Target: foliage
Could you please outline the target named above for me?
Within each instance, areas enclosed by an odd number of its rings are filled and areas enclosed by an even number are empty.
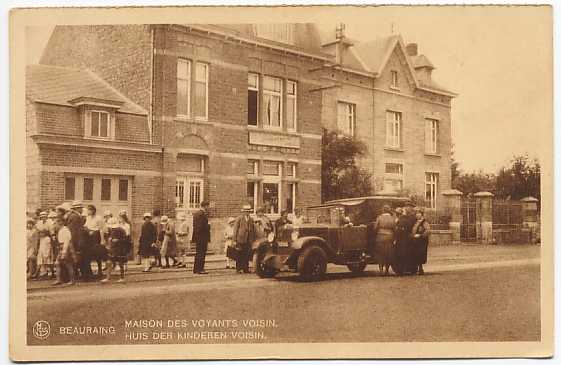
[[[499,172],[496,179],[496,196],[503,199],[510,199],[517,200],[531,196],[540,199],[540,176],[541,168],[539,163],[536,159],[530,160],[527,154],[526,155],[514,156],[511,161],[511,166],[506,168],[503,167]]]
[[[458,175],[452,182],[452,188],[458,190],[462,192],[466,195],[473,194],[483,191],[487,191],[493,193],[495,193],[496,178],[494,174],[485,173],[481,170],[476,172],[466,173],[460,171]]]
[[[513,157],[510,162],[510,166],[503,167],[499,170],[498,174],[488,173],[481,171],[467,173],[460,170],[458,164],[452,158],[452,188],[462,191],[466,195],[472,194],[482,191],[487,191],[493,193],[498,199],[509,199],[518,200],[530,196],[540,199],[540,163],[535,159],[530,159],[526,154]]]
[[[372,176],[365,170],[357,166],[356,161],[357,158],[365,155],[367,150],[366,145],[360,141],[348,136],[340,135],[334,131],[323,130],[322,150],[322,201],[345,198],[364,196],[370,195],[372,191],[371,180]]]

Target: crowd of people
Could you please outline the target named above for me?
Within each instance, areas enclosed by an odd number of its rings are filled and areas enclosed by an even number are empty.
[[[131,223],[125,210],[120,211],[116,217],[109,211],[105,211],[101,217],[93,205],[84,206],[81,202],[75,200],[72,204],[64,203],[49,211],[38,211],[27,220],[27,274],[30,279],[57,278],[53,285],[73,285],[76,280],[88,281],[98,278],[102,284],[111,281],[114,269],[119,268],[118,282],[124,282],[127,269],[127,263],[133,252]],[[211,229],[208,220],[209,201],[202,201],[200,210],[193,214],[192,231],[190,236],[190,226],[182,213],[178,214],[175,220],[161,214],[158,209],[144,214],[138,242],[138,256],[141,260],[144,272],[151,272],[153,268],[187,268],[187,255],[193,242],[195,246],[195,256],[192,270],[194,274],[206,274],[205,263]],[[423,209],[407,205],[394,211],[387,204],[373,223],[371,253],[377,260],[381,272],[387,275],[391,266],[398,275],[410,273],[423,274],[427,256],[430,226],[425,219]],[[288,211],[282,211],[278,219],[273,223],[262,208],[257,208],[253,217],[253,208],[246,203],[237,218],[228,217],[224,233],[224,249],[226,256],[226,268],[235,268],[238,273],[250,273],[251,248],[254,241],[280,231],[287,223],[296,228],[304,222],[304,218],[298,208],[289,219]],[[97,264],[97,275],[92,274],[92,263]]]
[[[92,205],[83,206],[81,202],[75,200],[72,204],[64,203],[49,211],[37,211],[34,217],[28,217],[27,224],[27,274],[30,279],[57,278],[53,285],[73,285],[77,279],[88,281],[94,278],[91,266],[92,262],[97,262],[97,276],[102,278],[104,269],[102,265],[105,261],[105,274],[101,282],[105,283],[111,280],[112,269],[119,265],[120,271],[119,283],[124,281],[129,252],[132,250],[131,223],[125,210],[121,211],[115,218],[110,211],[104,212],[103,218],[98,215],[96,207]]]
[[[427,255],[430,232],[430,226],[424,216],[424,209],[420,207],[415,207],[411,204],[407,204],[404,208],[396,208],[393,212],[389,205],[383,206],[383,212],[376,219],[373,225],[374,244],[372,253],[377,259],[380,271],[388,276],[390,265],[398,275],[419,273],[417,274],[424,275],[424,270],[423,266],[427,261]]]

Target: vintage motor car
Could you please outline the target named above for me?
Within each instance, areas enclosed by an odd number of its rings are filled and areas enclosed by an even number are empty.
[[[381,214],[383,205],[387,204],[394,208],[404,206],[409,198],[393,196],[378,195],[365,197],[344,199],[331,201],[324,204],[306,208],[305,223],[299,226],[288,224],[268,236],[253,243],[253,260],[255,271],[260,278],[271,278],[281,271],[297,272],[304,281],[319,280],[324,276],[328,263],[347,266],[350,271],[357,273],[364,271],[368,264],[376,264],[377,260],[371,249],[373,244],[372,224],[377,216]]]

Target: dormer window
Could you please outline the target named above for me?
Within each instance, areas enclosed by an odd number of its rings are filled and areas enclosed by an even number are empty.
[[[390,87],[394,89],[398,89],[399,87],[399,83],[398,72],[394,70],[392,70],[391,73],[391,85]]]
[[[113,121],[111,113],[107,111],[97,110],[91,110],[86,112],[85,121],[85,137],[89,138],[102,139],[114,139],[114,130]]]

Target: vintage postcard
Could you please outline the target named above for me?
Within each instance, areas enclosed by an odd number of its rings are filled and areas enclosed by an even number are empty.
[[[553,355],[553,99],[552,8],[548,6],[295,6],[283,7],[15,8],[11,14],[11,234],[10,355],[16,361],[195,359],[324,359],[510,357],[548,357]]]

